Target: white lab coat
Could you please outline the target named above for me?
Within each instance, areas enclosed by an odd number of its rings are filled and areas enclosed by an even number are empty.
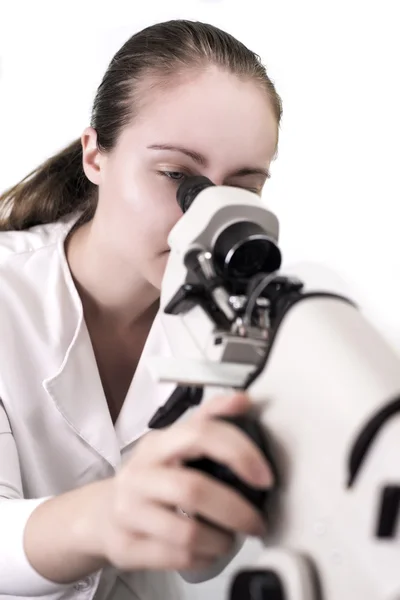
[[[58,585],[43,579],[29,564],[23,551],[23,532],[27,519],[36,506],[47,498],[100,479],[112,476],[129,454],[136,441],[148,431],[147,423],[156,410],[167,398],[174,386],[155,384],[144,365],[148,354],[169,352],[168,343],[162,329],[160,319],[156,318],[117,422],[113,425],[101,383],[91,343],[83,316],[82,306],[67,264],[64,249],[65,237],[75,221],[75,216],[54,224],[35,227],[25,232],[0,232],[0,598],[27,598],[105,600],[170,600],[180,598],[179,578],[174,573],[148,572],[121,573],[112,568],[105,569],[71,585]],[[210,572],[186,577],[195,581],[211,578],[223,569],[233,555]]]

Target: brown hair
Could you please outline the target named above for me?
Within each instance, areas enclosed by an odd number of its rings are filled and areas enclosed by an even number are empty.
[[[137,95],[142,81],[146,75],[156,75],[159,81],[166,82],[189,67],[206,65],[212,63],[241,77],[252,78],[266,89],[274,111],[279,129],[282,112],[281,100],[259,57],[231,35],[209,24],[180,20],[175,20],[148,27],[131,37],[121,48],[113,58],[96,93],[90,125],[96,130],[98,148],[103,151],[111,151],[116,144],[120,131],[131,121],[138,109]],[[90,220],[94,213],[97,201],[97,187],[88,180],[83,172],[81,140],[78,139],[43,163],[19,183],[0,196],[0,230],[22,230],[37,224],[50,223],[76,211],[82,211],[81,223]]]

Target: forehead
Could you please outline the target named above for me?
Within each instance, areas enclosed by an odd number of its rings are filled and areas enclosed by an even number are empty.
[[[235,75],[215,68],[186,77],[174,85],[164,87],[150,86],[144,97],[142,106],[138,115],[127,129],[126,135],[146,145],[157,143],[184,145],[213,158],[224,158],[230,162],[246,160],[269,163],[272,159],[275,152],[277,139],[277,123],[267,93],[259,84],[247,79],[241,79]]]

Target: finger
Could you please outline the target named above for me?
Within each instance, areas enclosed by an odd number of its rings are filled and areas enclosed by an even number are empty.
[[[240,478],[252,486],[264,488],[272,486],[273,477],[272,471],[260,449],[252,441],[249,437],[234,425],[220,420],[202,419],[177,424],[159,435],[156,443],[146,445],[146,452],[142,452],[140,458],[142,464],[154,465],[159,464],[176,464],[178,460],[185,460],[206,457],[224,465],[229,468]]]
[[[138,534],[136,535],[126,535],[118,541],[112,555],[112,564],[118,569],[122,571],[145,570],[200,570],[205,569],[211,566],[215,559],[196,555],[184,548],[173,546],[167,542]]]
[[[265,528],[262,516],[245,498],[227,486],[199,471],[180,467],[154,469],[150,478],[147,469],[136,472],[135,480],[131,480],[131,495],[137,497],[139,489],[143,498],[156,503],[166,504],[171,507],[179,507],[189,514],[197,514],[216,526],[229,531],[233,531],[256,536],[265,535]],[[129,498],[130,493],[124,495]]]
[[[219,415],[224,416],[234,416],[247,412],[251,406],[250,398],[244,393],[235,393],[231,395],[224,395],[218,396],[202,404],[194,413],[192,418],[197,419],[207,417],[211,417]]]
[[[217,396],[201,405],[193,414],[188,422],[200,420],[216,416],[233,416],[242,414],[248,411],[251,406],[250,398],[244,393],[238,393],[230,395],[223,395]],[[141,442],[139,446],[136,450],[136,457],[140,451],[145,455],[148,451],[148,447],[153,447],[158,444],[158,437],[163,435],[163,430],[154,430],[149,432]],[[175,428],[180,424],[175,424],[173,431],[176,432]]]
[[[131,505],[129,511],[125,515],[125,526],[130,529],[133,534],[139,534],[157,539],[162,543],[167,542],[174,546],[179,547],[199,557],[208,557],[215,558],[228,553],[232,548],[235,538],[230,534],[216,529],[207,524],[203,524],[198,521],[179,514],[175,510],[157,503],[145,501],[136,505],[133,510]]]

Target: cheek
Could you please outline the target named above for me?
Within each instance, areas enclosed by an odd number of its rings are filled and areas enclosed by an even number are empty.
[[[164,251],[167,247],[167,239],[170,231],[183,214],[176,200],[176,190],[174,186],[162,179],[158,180],[158,176],[136,179],[130,189],[125,189],[121,197],[123,208],[120,215],[125,227],[129,227],[130,232],[140,244],[144,255],[150,256]]]
[[[142,169],[138,169],[136,172],[132,173],[130,180],[124,182],[121,191],[121,196],[126,206],[136,213],[150,212],[152,217],[164,220],[171,214],[175,214],[179,209],[176,198],[176,190],[174,186],[157,174]]]
[[[141,210],[147,213],[154,225],[154,228],[162,232],[169,232],[172,227],[182,215],[182,213],[176,198],[177,186],[172,183],[161,176],[152,174],[146,178],[141,187],[138,191],[140,195],[140,200],[138,204]]]
[[[146,217],[148,225],[147,230],[149,235],[153,237],[153,243],[160,245],[161,243],[161,250],[164,251],[168,248],[168,237],[171,230],[181,217],[182,213],[178,205],[173,205],[169,204],[167,205],[154,207],[154,210],[151,214],[148,210],[148,217]]]

